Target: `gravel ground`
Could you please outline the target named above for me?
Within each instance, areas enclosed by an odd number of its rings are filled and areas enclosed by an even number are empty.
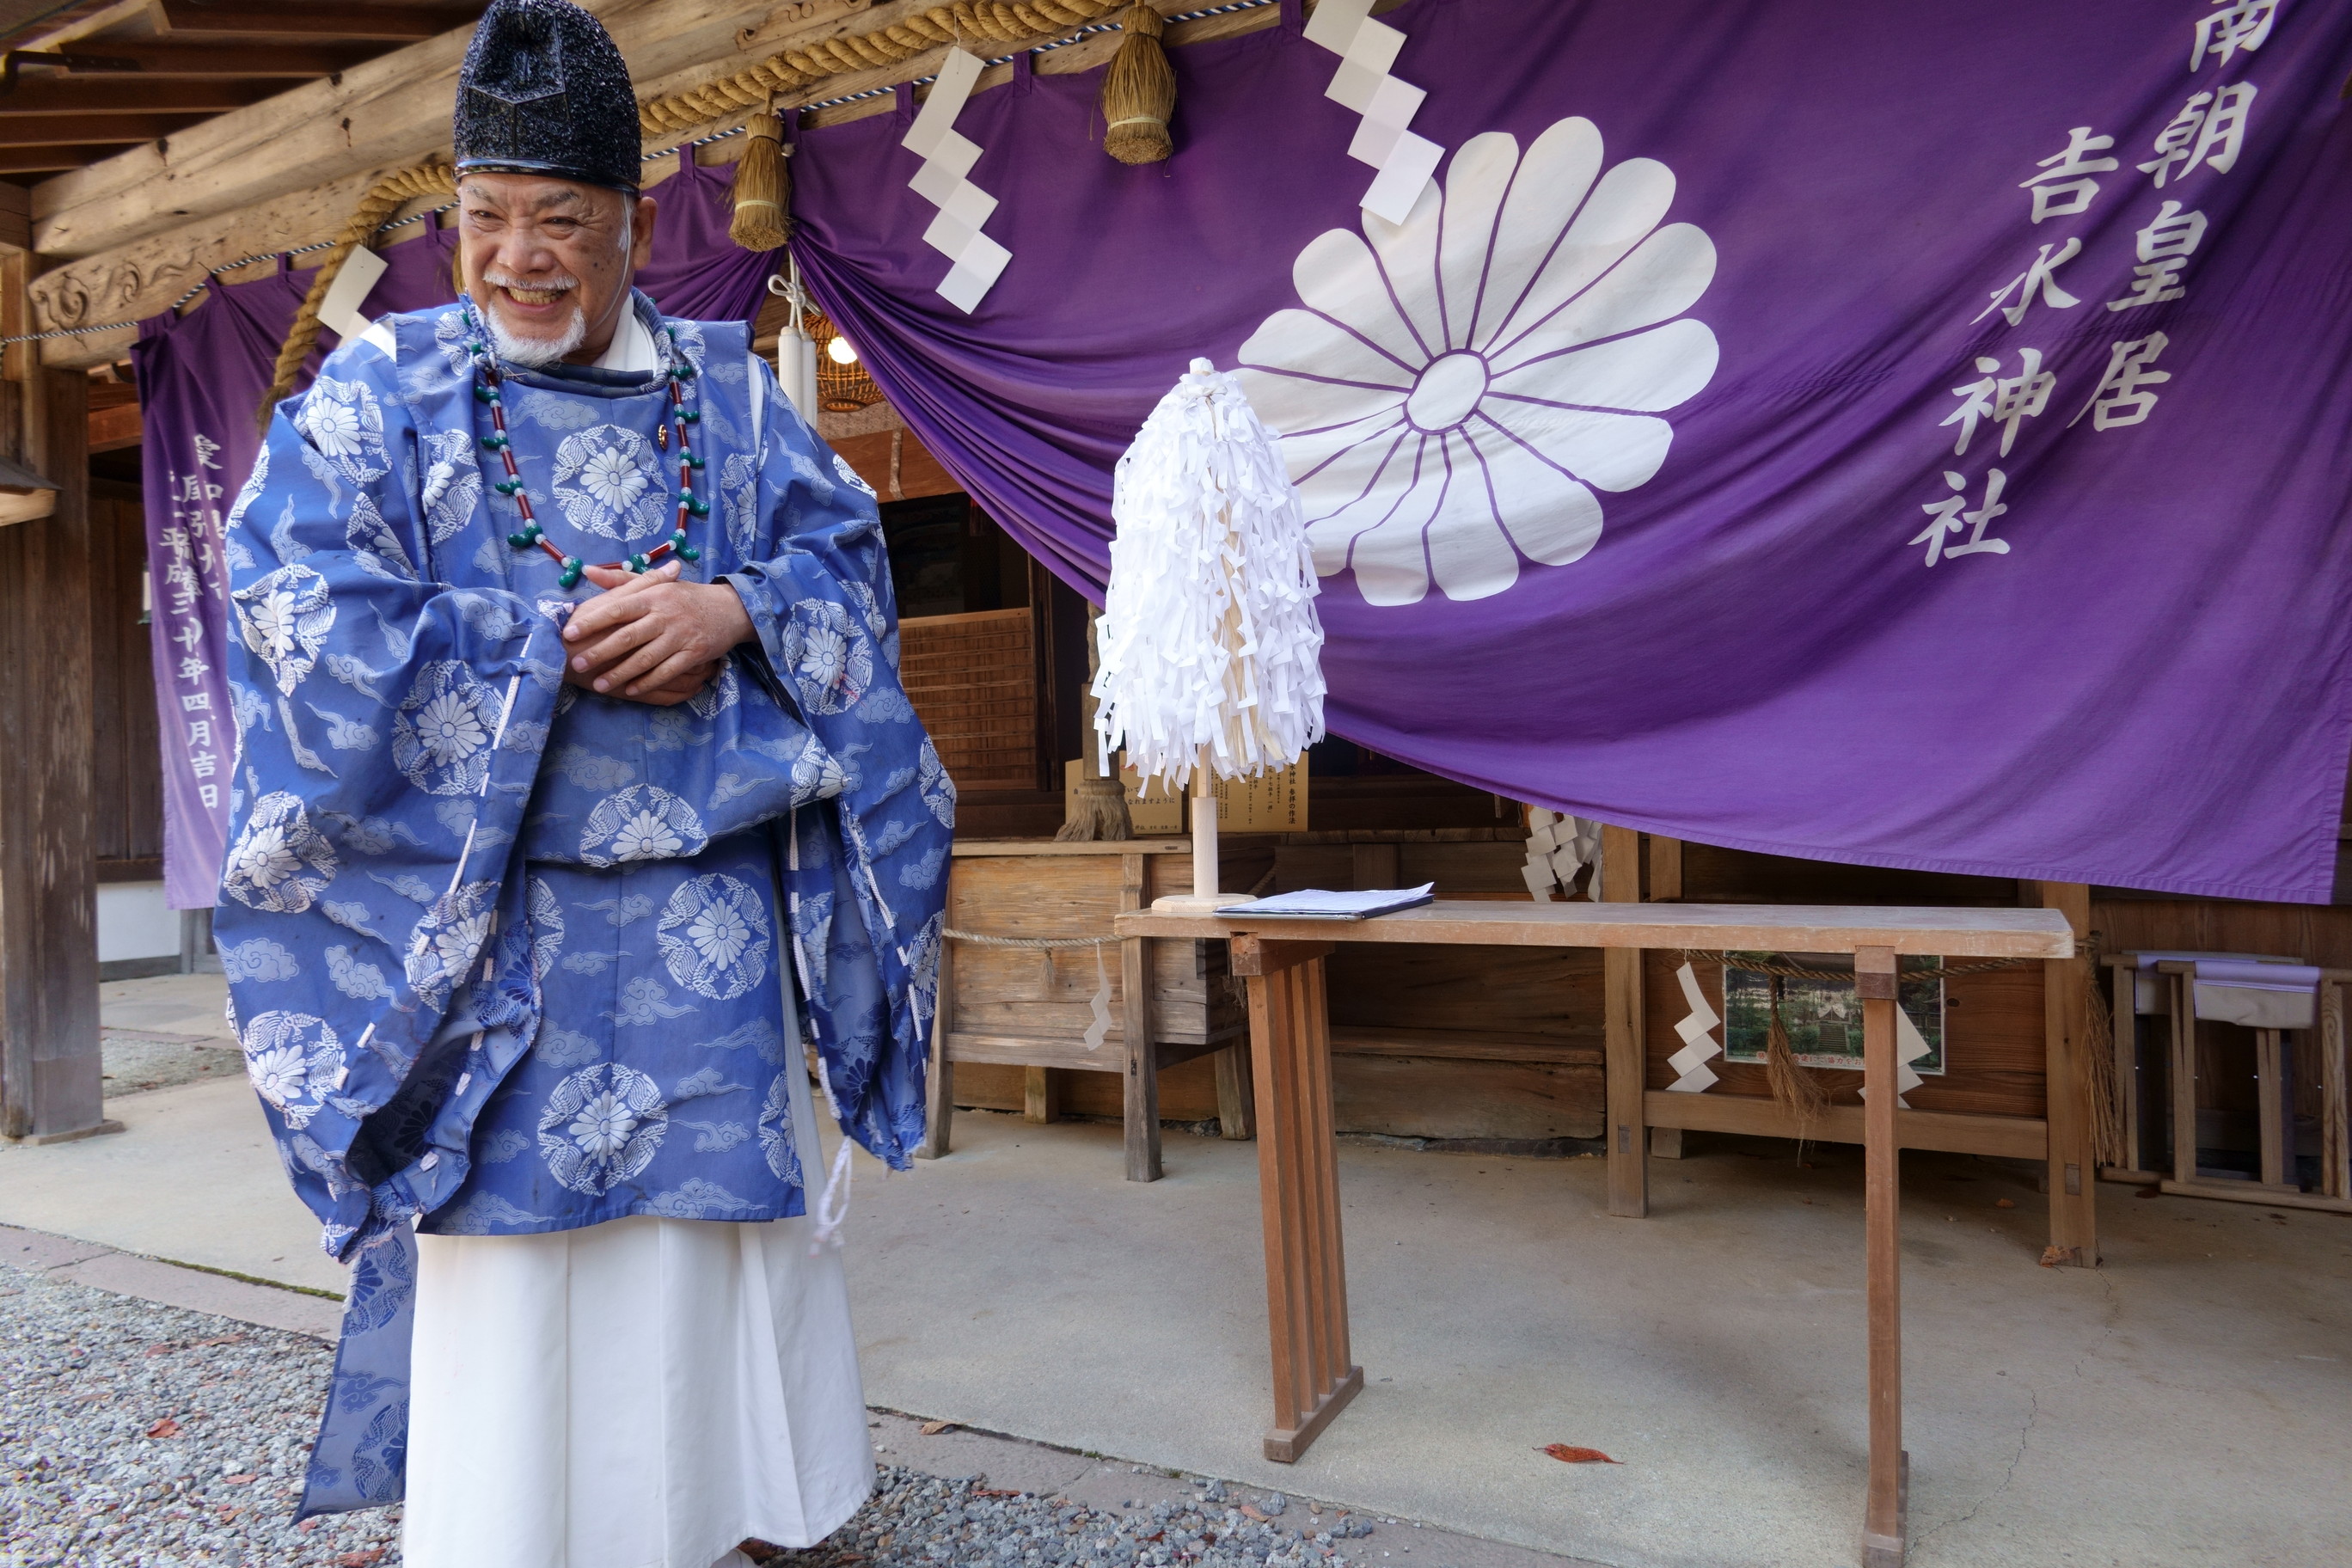
[[[1167,1568],[1179,1563],[1211,1568],[1297,1568],[1349,1563],[1338,1543],[1373,1531],[1370,1521],[1342,1513],[1315,1514],[1278,1495],[1244,1504],[1218,1482],[1196,1483],[1188,1498],[1131,1510],[1088,1509],[1058,1498],[987,1489],[975,1479],[947,1479],[898,1467],[883,1467],[875,1497],[855,1519],[828,1541],[806,1552],[787,1552],[747,1542],[747,1552],[772,1568]]]
[[[205,1079],[243,1075],[243,1056],[234,1041],[150,1031],[131,1031],[109,1027],[102,1031],[103,1095],[108,1100]]]
[[[218,1565],[222,1568],[355,1568],[396,1560],[397,1510],[375,1510],[292,1525],[293,1508],[331,1362],[331,1351],[315,1339],[136,1300],[0,1266],[0,1564],[12,1568]]]
[[[124,1298],[0,1265],[0,1568],[391,1568],[399,1562],[397,1508],[330,1517],[296,1527],[290,1520],[332,1356],[328,1347],[308,1337]],[[1342,1546],[1374,1531],[1371,1520],[1200,1480],[1177,1498],[1110,1509],[885,1465],[873,1500],[829,1541],[803,1552],[746,1542],[756,1562],[782,1568],[1349,1568]]]

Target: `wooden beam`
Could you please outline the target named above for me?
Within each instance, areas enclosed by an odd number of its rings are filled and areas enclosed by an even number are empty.
[[[0,90],[0,118],[14,119],[29,116],[78,117],[110,111],[216,114],[244,108],[268,95],[268,87],[238,81],[188,79],[134,81],[113,79],[94,80],[51,76],[37,79],[21,76],[11,89]]]
[[[47,145],[28,148],[0,148],[0,174],[41,174],[81,168],[115,151],[117,144]],[[24,232],[29,249],[30,224],[27,213]]]
[[[1645,1094],[1645,1112],[1651,1126],[1694,1131],[1850,1143],[1864,1142],[1864,1109],[1859,1106],[1831,1106],[1802,1126],[1769,1097],[1717,1092],[1696,1094],[1654,1090]],[[1897,1109],[1896,1137],[1898,1147],[2034,1161],[2044,1160],[2047,1151],[2046,1125],[2042,1120],[1955,1112],[1933,1112]]]
[[[186,127],[202,122],[200,117],[173,113],[123,112],[95,113],[83,116],[38,116],[20,118],[0,117],[0,148],[52,148],[73,144],[95,145],[150,142],[171,135]]]
[[[0,1135],[55,1142],[108,1130],[101,1094],[95,914],[93,784],[94,724],[90,682],[75,677],[91,659],[89,518],[85,452],[87,378],[78,373],[31,371],[29,381],[8,382],[0,391],[7,438],[22,459],[61,481],[54,516],[0,531],[0,666],[17,674],[0,685]],[[21,252],[0,267],[0,283],[16,295],[24,285]]]
[[[142,441],[142,410],[137,403],[128,403],[107,408],[93,410],[89,416],[89,450],[93,454],[138,447]]]
[[[351,67],[337,78],[305,83],[248,107],[216,116],[173,137],[169,149],[140,149],[44,183],[36,189],[37,247],[46,257],[83,257],[363,171],[404,167],[448,144],[455,81],[471,32],[468,27],[449,31]],[[664,90],[667,77],[730,58],[741,69],[741,0],[587,0],[627,59],[641,95]],[[761,48],[865,29],[928,5],[931,1],[800,0],[776,8],[790,36],[759,38]],[[320,5],[318,16],[343,18],[352,8]]]
[[[321,44],[194,44],[147,39],[96,39],[51,52],[16,51],[12,57],[20,70],[47,66],[76,80],[135,75],[142,79],[309,79],[330,76],[376,54],[365,47]]]
[[[0,184],[0,248],[21,251],[31,249],[31,241],[29,192],[23,186]],[[26,302],[20,298],[16,308],[23,310]]]
[[[2095,1212],[2095,1165],[2085,1057],[2092,1049],[2112,1049],[2111,1041],[2086,1039],[2087,986],[2095,982],[2084,961],[2075,958],[2044,963],[2046,1117],[2049,1124],[2048,1178],[2050,1236],[2045,1262],[2093,1268],[2098,1261]],[[2025,884],[2031,901],[2063,913],[2079,943],[2089,934],[2090,894],[2086,885],[2042,881]]]
[[[1604,953],[1605,1080],[1608,1114],[1606,1124],[1609,1214],[1624,1217],[1645,1217],[1647,1147],[1643,1101],[1646,1068],[1643,990],[1643,952],[1636,949],[1612,948]],[[1641,837],[1635,829],[1604,825],[1599,900],[1610,903],[1641,902]]]
[[[470,28],[480,14],[480,6],[444,7],[300,4],[281,7],[256,5],[236,7],[189,5],[181,0],[163,0],[159,8],[166,34],[175,37],[239,36],[292,36],[407,43],[430,38],[459,27]]]

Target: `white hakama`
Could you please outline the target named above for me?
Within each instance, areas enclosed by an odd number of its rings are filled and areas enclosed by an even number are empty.
[[[747,1537],[796,1548],[814,1544],[847,1521],[871,1490],[875,1470],[839,1251],[829,1245],[811,1257],[812,1218],[746,1224],[635,1216],[580,1229],[520,1237],[420,1237],[403,1554],[409,1568],[713,1568]],[[824,1172],[805,1079],[793,1073],[793,1130],[809,1180]]]

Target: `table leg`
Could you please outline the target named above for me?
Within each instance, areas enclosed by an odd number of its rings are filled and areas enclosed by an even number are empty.
[[[1362,1386],[1362,1373],[1350,1355],[1333,1124],[1323,943],[1260,942],[1244,936],[1234,941],[1234,972],[1248,977],[1275,1411],[1263,1450],[1271,1462],[1293,1463]]]
[[[1864,1026],[1866,1215],[1869,1465],[1862,1557],[1864,1568],[1901,1568],[1906,1552],[1906,1457],[1903,1454],[1899,1256],[1899,1151],[1896,1133],[1896,957],[1892,948],[1860,948],[1855,954],[1857,993],[1862,1000]]]

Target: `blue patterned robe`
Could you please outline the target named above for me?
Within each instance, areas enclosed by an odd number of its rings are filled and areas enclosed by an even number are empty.
[[[898,682],[896,616],[874,496],[793,411],[740,325],[665,321],[637,295],[638,324],[676,337],[710,514],[688,528],[702,556],[687,575],[734,584],[758,633],[692,702],[659,709],[564,687],[561,623],[594,588],[561,589],[556,561],[507,542],[521,513],[484,478],[488,420],[458,306],[393,317],[329,357],[309,394],[282,405],[226,529],[235,612],[245,647],[233,682],[241,737],[216,931],[230,980],[230,1016],[293,1185],[322,1221],[324,1248],[353,1264],[343,1338],[303,1511],[370,1506],[401,1495],[415,1230],[475,1236],[543,1233],[636,1214],[747,1222],[803,1214],[808,1173],[792,1136],[786,1079],[805,1038],[845,1131],[898,1169],[918,1143],[954,794]],[[656,444],[667,415],[667,373],[506,370],[502,392],[519,471],[551,542],[593,563],[646,550],[670,532],[677,459]]]

